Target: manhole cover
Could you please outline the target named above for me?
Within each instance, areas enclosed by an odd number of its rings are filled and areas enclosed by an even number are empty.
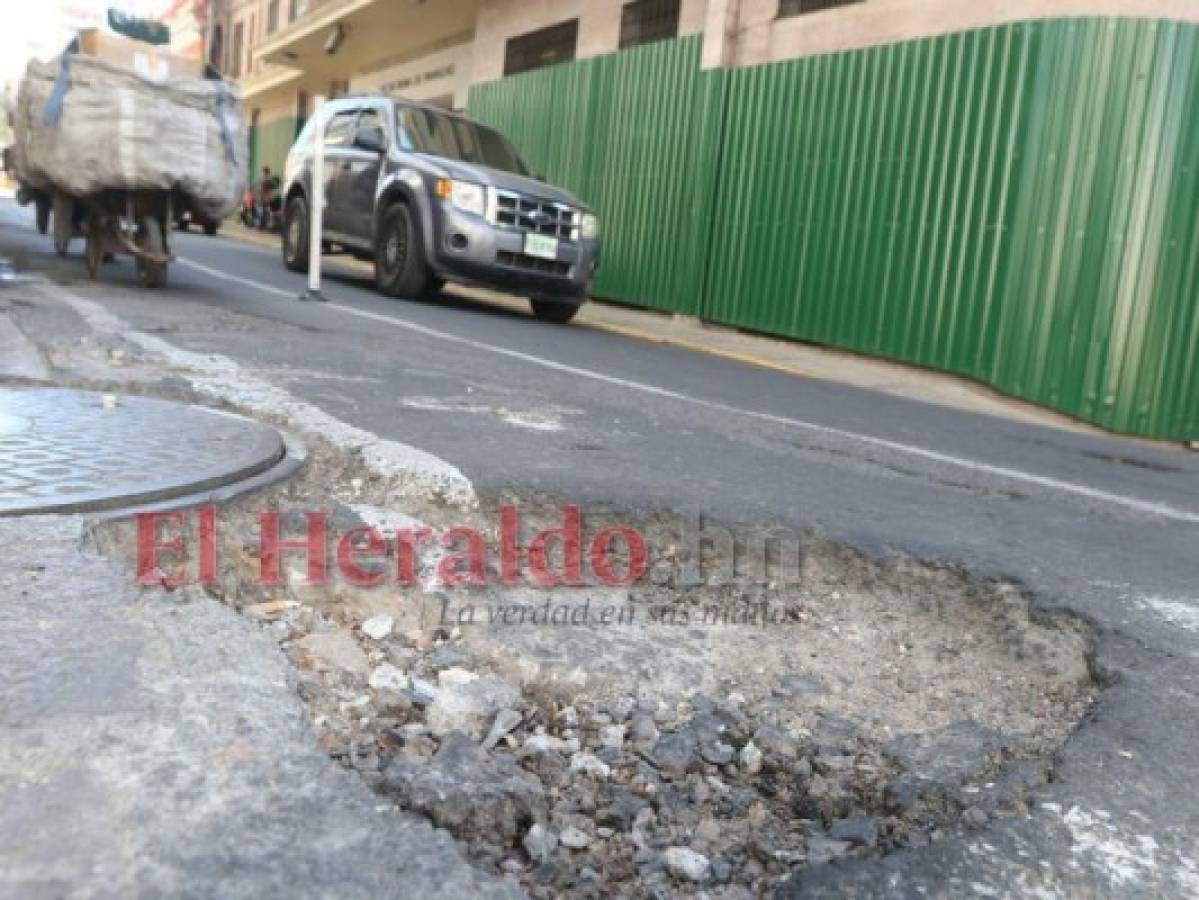
[[[113,509],[163,501],[238,482],[273,467],[285,454],[284,442],[275,430],[243,418],[184,404],[144,398],[120,397],[114,405],[105,403],[101,394],[59,389],[0,389],[0,516]]]

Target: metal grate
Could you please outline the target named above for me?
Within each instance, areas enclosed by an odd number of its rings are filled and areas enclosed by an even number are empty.
[[[569,275],[572,263],[544,259],[521,253],[506,251],[498,251],[496,257],[498,262],[502,265],[564,277]]]
[[[627,48],[656,41],[676,38],[678,30],[681,0],[634,0],[623,5],[621,18],[620,49]]]
[[[577,212],[568,206],[512,193],[501,191],[496,194],[495,222],[499,225],[521,229],[525,231],[571,241],[577,226]]]
[[[509,39],[506,44],[504,74],[511,75],[575,59],[578,31],[578,20],[574,19]]]

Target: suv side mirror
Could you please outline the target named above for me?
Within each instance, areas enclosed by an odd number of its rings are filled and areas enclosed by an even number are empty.
[[[386,141],[382,130],[376,126],[364,126],[356,129],[353,139],[353,146],[357,149],[380,154],[386,151]]]

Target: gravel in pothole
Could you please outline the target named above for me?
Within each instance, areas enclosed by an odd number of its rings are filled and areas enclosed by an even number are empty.
[[[1031,794],[1049,778],[1052,755],[1081,719],[1094,696],[1089,625],[1067,614],[1034,613],[1019,588],[904,558],[878,561],[831,542],[805,537],[798,580],[682,587],[667,574],[626,590],[597,586],[547,592],[528,587],[457,592],[307,586],[294,566],[279,588],[256,584],[256,514],[273,504],[292,522],[302,509],[334,508],[333,532],[361,523],[353,509],[386,508],[385,488],[319,447],[305,475],[282,488],[228,505],[221,512],[221,578],[209,593],[263,623],[295,665],[297,686],[323,748],[386,797],[454,834],[476,863],[506,874],[535,896],[691,896],[700,888],[717,897],[758,897],[801,867],[915,847],[1025,811]],[[490,625],[486,609],[546,604],[570,610],[608,605],[637,612],[625,624]],[[670,572],[686,554],[668,535],[673,522],[660,515],[639,520],[650,540],[654,573]],[[98,532],[99,544],[116,558],[132,561],[131,527],[113,524]],[[769,611],[766,627],[735,616],[706,620],[705,610]],[[427,508],[417,518],[451,520],[457,513]],[[484,612],[472,625],[458,614],[469,606]]]

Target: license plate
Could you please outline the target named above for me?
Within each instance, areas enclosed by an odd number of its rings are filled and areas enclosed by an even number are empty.
[[[550,260],[557,260],[558,242],[556,238],[535,234],[525,234],[525,253],[530,256]]]

